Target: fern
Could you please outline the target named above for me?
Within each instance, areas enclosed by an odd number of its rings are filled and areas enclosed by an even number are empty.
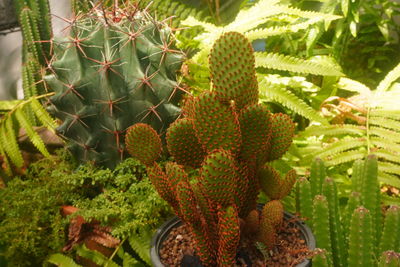
[[[394,81],[396,81],[400,76],[400,64],[398,64],[393,70],[388,73],[385,77],[379,84],[376,90],[378,92],[384,92],[388,90]]]
[[[44,126],[53,132],[56,126],[55,122],[45,110],[38,100],[51,95],[52,93],[44,95],[33,96],[26,100],[15,102],[16,104],[6,113],[3,116],[0,120],[0,154],[4,159],[6,172],[11,175],[11,163],[20,168],[22,167],[24,162],[21,151],[18,144],[17,135],[20,128],[24,129],[29,139],[32,143],[44,156],[49,157],[50,155],[43,141],[34,129],[32,121],[29,119],[30,113],[27,109],[32,112],[36,119],[40,121]]]
[[[298,58],[275,53],[259,52],[255,53],[256,66],[294,72],[328,76],[342,76],[341,71],[333,67],[328,64],[319,64],[309,60],[305,60]]]
[[[127,239],[124,239],[120,244],[114,251],[110,257],[107,257],[101,253],[95,250],[91,250],[84,245],[79,246],[76,251],[78,256],[85,259],[89,260],[93,262],[99,266],[108,267],[118,267],[123,266],[138,267],[149,266],[151,265],[149,251],[149,246],[151,237],[149,231],[144,231],[141,235],[134,234],[128,238],[129,242],[126,242]],[[58,253],[50,256],[48,262],[56,265],[62,267],[75,267],[82,266],[77,264],[69,257],[62,254]],[[129,243],[130,247],[146,264],[145,264],[137,259],[132,255],[126,252],[123,245]],[[117,262],[117,260],[122,263],[120,266]]]
[[[149,265],[151,265],[150,254],[150,247],[152,235],[151,231],[148,229],[142,229],[139,233],[135,233],[130,236],[129,239],[129,243],[133,250],[138,254],[141,259]]]
[[[300,30],[307,29],[309,26],[321,21],[330,21],[338,19],[340,17],[332,15],[310,11],[305,11],[287,6],[278,4],[280,2],[276,0],[261,0],[250,8],[241,10],[236,17],[234,21],[227,25],[219,27],[205,22],[189,16],[187,19],[182,21],[182,24],[186,26],[203,26],[204,32],[195,37],[195,40],[199,41],[201,50],[200,54],[207,54],[211,46],[214,42],[223,32],[234,31],[242,33],[247,36],[250,40],[263,39],[275,35],[298,32]],[[299,23],[294,23],[287,25],[258,29],[259,26],[271,21],[278,20],[279,15],[287,15],[295,17],[295,21],[302,21]]]
[[[48,262],[60,267],[80,267],[82,266],[76,263],[70,258],[69,257],[59,253],[55,253],[57,254],[52,254],[47,261],[49,261]]]
[[[267,76],[259,76],[259,86],[260,94],[262,101],[275,101],[279,103],[310,120],[318,122],[324,124],[328,124],[327,120],[318,113],[301,99],[296,96],[288,90],[287,90],[285,85],[281,83],[273,83],[273,81],[277,81],[277,78],[271,75]]]
[[[365,118],[365,125],[347,124],[338,124],[327,126],[323,126],[315,125],[311,126],[299,135],[297,143],[300,144],[300,140],[317,140],[317,144],[313,143],[311,147],[298,147],[297,157],[303,155],[306,151],[309,155],[301,158],[301,164],[307,165],[313,157],[317,156],[325,160],[328,166],[335,166],[351,162],[368,154],[373,153],[378,157],[379,179],[383,183],[400,188],[400,111],[398,107],[399,96],[397,96],[398,84],[392,84],[400,75],[400,65],[398,65],[383,79],[376,90],[371,90],[366,86],[358,82],[345,78],[341,78],[337,85],[340,88],[357,94],[352,97],[363,101],[355,102],[363,111],[362,113],[358,112],[354,115]]]

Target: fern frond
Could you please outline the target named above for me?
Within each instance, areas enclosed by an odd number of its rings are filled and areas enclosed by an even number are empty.
[[[380,158],[381,158],[388,161],[400,164],[400,153],[397,153],[393,151],[382,149],[378,149],[378,150],[373,152],[373,154],[374,154]]]
[[[0,101],[0,112],[12,110],[13,108],[22,102],[22,100],[2,100],[4,101]]]
[[[83,245],[77,248],[77,254],[81,257],[88,259],[92,261],[98,265],[101,266],[115,267],[119,267],[118,264],[117,264],[111,260],[110,260],[98,251],[88,249],[85,245]]]
[[[0,155],[1,155],[4,157],[2,158],[3,162],[3,167],[5,171],[5,173],[9,176],[13,175],[12,174],[10,162],[7,155],[6,154],[4,147],[2,138],[0,136]],[[2,134],[1,127],[0,129],[0,135]]]
[[[384,205],[395,205],[400,206],[400,198],[396,197],[392,197],[386,194],[382,194],[381,196],[382,202],[383,200]]]
[[[377,147],[392,151],[396,151],[396,152],[400,153],[400,144],[397,144],[389,140],[375,136],[374,136],[370,138],[371,144]]]
[[[71,258],[60,253],[55,253],[57,254],[52,254],[47,261],[48,262],[60,267],[80,267],[82,266],[74,262]]]
[[[346,151],[335,155],[329,156],[325,158],[324,159],[326,166],[333,166],[345,163],[354,161],[358,159],[363,159],[366,155],[366,151],[364,150],[349,150],[351,151]]]
[[[319,17],[315,17],[308,20],[307,21],[295,24],[291,24],[287,26],[278,26],[266,28],[262,28],[253,30],[251,30],[245,33],[245,36],[251,41],[258,39],[262,39],[267,37],[274,36],[286,33],[295,33],[301,30],[306,30],[309,26],[321,21],[323,18]]]
[[[279,1],[273,0],[262,0],[250,8],[245,10],[241,10],[235,19],[232,23],[226,26],[226,29],[230,31],[232,30],[244,33],[266,22],[267,18],[281,14],[292,15],[302,18],[312,19],[317,17],[328,21],[335,20],[341,17],[338,16],[327,14],[311,11],[305,11],[287,6],[283,5],[278,5]]]
[[[328,76],[343,76],[343,73],[339,70],[329,65],[316,63],[310,60],[306,60],[290,56],[275,53],[261,52],[255,52],[256,67],[260,67],[271,68],[280,70],[293,72],[310,74]]]
[[[0,133],[2,140],[2,144],[6,153],[10,160],[16,167],[21,168],[23,165],[23,158],[17,142],[17,139],[15,134],[16,128],[15,130],[12,116],[7,116],[4,118],[5,122],[1,124]]]
[[[353,150],[360,147],[368,145],[367,144],[367,142],[365,138],[345,138],[333,143],[326,147],[324,147],[322,151],[317,152],[314,156],[316,157],[325,158],[329,156],[330,155],[335,155],[343,152],[347,150]]]
[[[15,116],[18,121],[20,125],[25,131],[33,145],[46,157],[49,157],[50,155],[43,141],[36,131],[33,128],[31,124],[27,118],[27,114],[22,110],[24,109],[17,109],[15,112]]]
[[[139,233],[132,233],[128,240],[130,245],[134,251],[138,254],[141,259],[148,264],[151,265],[150,254],[150,248],[151,240],[152,236],[150,231],[148,231],[144,230]]]
[[[386,117],[390,117],[394,119],[400,120],[400,111],[399,109],[395,110],[379,109],[374,109],[370,111],[370,116],[377,116]]]
[[[379,162],[379,166],[380,170],[386,173],[393,174],[400,174],[400,165],[394,164],[395,163],[385,162]]]
[[[57,126],[57,125],[54,120],[44,108],[36,98],[31,98],[30,101],[30,105],[32,108],[32,110],[35,114],[38,119],[42,124],[44,126],[48,129],[54,133],[55,133],[55,130],[54,130]]]
[[[320,135],[329,136],[350,135],[357,135],[362,136],[365,132],[365,128],[366,127],[349,124],[335,124],[337,125],[322,126],[312,125],[306,128],[306,130],[300,133],[299,136],[302,137],[318,136]]]
[[[381,183],[391,186],[395,187],[400,188],[400,181],[399,177],[396,176],[391,174],[386,173],[382,171],[378,171],[378,178]]]
[[[301,99],[296,96],[291,92],[284,87],[286,86],[280,86],[272,83],[268,81],[268,76],[263,76],[265,77],[260,76],[259,81],[259,89],[261,97],[267,100],[275,101],[281,104],[299,114],[308,119],[327,125],[328,123],[326,119],[308,105]]]
[[[399,64],[392,70],[391,70],[379,84],[376,90],[378,92],[384,92],[388,90],[394,81],[396,81],[400,76],[400,64]]]
[[[338,87],[345,90],[353,92],[356,92],[362,95],[371,95],[371,91],[370,88],[363,84],[359,82],[348,78],[343,77],[339,79],[338,86]]]
[[[387,140],[389,140],[396,143],[400,143],[400,132],[397,132],[392,130],[374,126],[370,126],[369,131],[371,135],[375,135]]]
[[[203,27],[206,32],[212,32],[216,31],[219,27],[214,25],[214,24],[202,21],[199,20],[192,16],[190,16],[185,19],[186,20],[181,21],[182,25],[193,27],[195,26],[199,26]]]
[[[370,116],[369,122],[371,125],[375,125],[386,128],[392,129],[397,131],[400,132],[400,121],[391,118],[385,117],[376,117]]]

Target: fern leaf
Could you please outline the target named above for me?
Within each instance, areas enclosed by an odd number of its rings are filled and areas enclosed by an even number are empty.
[[[397,153],[393,151],[383,149],[379,149],[379,150],[372,152],[378,157],[388,161],[400,164],[400,153]]]
[[[50,155],[42,139],[41,138],[33,128],[27,117],[26,113],[21,109],[16,109],[15,114],[16,118],[20,124],[21,128],[23,128],[28,136],[33,145],[46,157],[50,157]]]
[[[293,72],[327,76],[343,76],[342,72],[336,68],[329,65],[315,63],[310,60],[306,60],[290,56],[275,53],[261,52],[255,52],[256,67],[260,67],[271,68],[280,70]]]
[[[101,266],[115,267],[119,267],[118,264],[117,264],[111,260],[110,260],[98,251],[88,249],[85,245],[81,245],[83,246],[78,247],[77,252],[78,255],[84,258],[88,259]]]
[[[370,138],[371,143],[375,146],[378,147],[388,150],[398,152],[396,153],[400,153],[400,144],[397,144],[389,140],[382,138],[374,136]]]
[[[400,121],[395,120],[390,118],[378,117],[374,117],[370,116],[369,124],[373,125],[377,125],[381,127],[392,129],[397,131],[400,132]]]
[[[181,22],[182,25],[194,27],[192,26],[199,26],[203,27],[206,32],[212,32],[216,31],[219,27],[215,26],[214,24],[201,21],[197,19],[192,16],[189,16],[189,17],[182,21]]]
[[[328,123],[324,117],[323,117],[317,112],[308,105],[301,99],[296,96],[288,90],[286,90],[284,86],[273,86],[267,79],[267,77],[262,77],[259,83],[259,88],[262,99],[263,98],[281,103],[281,104],[308,119],[327,125]]]
[[[370,134],[378,136],[384,139],[386,139],[396,143],[400,143],[400,132],[398,132],[391,130],[379,127],[373,126],[372,125],[369,129]]]
[[[53,120],[49,114],[43,107],[38,100],[34,97],[33,96],[30,100],[30,105],[32,108],[32,109],[36,116],[43,125],[44,126],[48,129],[54,133],[55,133],[55,130],[54,130],[57,126],[57,125],[54,120]]]
[[[2,157],[3,163],[3,167],[5,171],[5,173],[9,176],[13,175],[12,174],[11,167],[8,157],[5,152],[3,142],[1,137],[0,140],[0,154]],[[0,134],[2,134],[2,132],[0,129]]]
[[[152,239],[150,231],[144,230],[137,234],[132,234],[129,238],[128,240],[130,245],[134,251],[138,254],[141,259],[148,264],[151,265],[150,255],[149,250],[150,252],[151,237]]]
[[[383,183],[384,184],[395,187],[400,188],[400,181],[399,177],[396,176],[388,173],[386,173],[382,171],[378,171],[378,177],[379,181]]]
[[[335,155],[344,152],[344,151],[354,149],[368,145],[367,144],[367,142],[365,138],[347,138],[340,140],[331,144],[328,146],[323,148],[323,150],[316,153],[315,156],[316,157],[324,158],[329,156],[330,155]]]
[[[7,111],[11,110],[16,107],[16,106],[22,102],[22,100],[2,100],[4,101],[0,101],[0,111]]]
[[[351,151],[346,151],[335,155],[324,158],[326,166],[333,166],[341,164],[348,162],[351,162],[358,159],[362,159],[365,157],[366,153],[366,151],[362,150],[349,150]]]
[[[290,25],[286,26],[279,26],[266,28],[262,28],[249,31],[245,33],[245,36],[251,41],[258,39],[261,39],[286,33],[293,33],[298,32],[298,31],[307,29],[310,26],[320,21],[324,18],[319,17],[315,17],[304,22]]]
[[[331,21],[341,17],[338,16],[327,14],[311,11],[305,11],[287,6],[277,4],[281,1],[273,0],[261,0],[249,9],[241,10],[233,22],[225,27],[230,31],[232,30],[244,33],[266,22],[266,19],[272,16],[282,14],[293,15],[302,18],[313,19],[317,17],[322,18],[320,19]]]
[[[48,262],[60,267],[80,267],[82,266],[76,263],[70,258],[60,253],[55,253],[57,254],[52,254],[47,261]]]
[[[370,112],[370,116],[377,116],[386,117],[390,117],[394,119],[400,120],[400,110],[397,109],[397,110],[378,109],[372,109]]]
[[[2,139],[2,143],[5,151],[10,160],[16,167],[21,168],[23,165],[23,158],[18,145],[14,127],[13,123],[13,119],[11,115],[10,115],[5,118],[5,121],[2,121],[0,130],[0,134]]]
[[[382,81],[381,81],[376,89],[377,92],[384,92],[388,90],[394,81],[396,81],[400,76],[400,64],[398,64],[393,70],[388,73]]]
[[[339,79],[338,86],[338,87],[345,90],[353,92],[356,92],[362,95],[367,95],[367,96],[371,95],[371,90],[365,85],[359,82],[348,78],[343,77]]]
[[[365,134],[365,127],[355,125],[347,124],[339,124],[335,125],[323,126],[316,125],[312,125],[310,126],[304,131],[299,134],[302,137],[306,137],[323,135],[328,136],[349,135],[357,135],[361,136]]]
[[[385,162],[379,162],[379,169],[384,172],[386,173],[393,174],[400,174],[400,165],[394,164],[395,163]]]
[[[381,198],[385,206],[386,205],[395,205],[400,206],[400,198],[396,197],[392,197],[386,194],[382,194]]]

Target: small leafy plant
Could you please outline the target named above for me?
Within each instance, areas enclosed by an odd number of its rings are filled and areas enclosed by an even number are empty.
[[[161,153],[162,145],[160,137],[148,124],[137,124],[128,129],[126,137],[127,148],[131,155],[138,159],[147,166],[148,176],[159,193],[173,208],[175,212],[185,223],[193,234],[197,253],[205,266],[233,266],[240,237],[240,219],[245,220],[247,229],[270,249],[274,244],[277,226],[283,221],[283,206],[280,200],[288,194],[297,177],[295,171],[291,170],[283,177],[267,163],[279,158],[286,152],[292,141],[295,126],[286,114],[271,114],[265,106],[258,103],[258,84],[255,74],[253,50],[249,42],[242,34],[235,32],[224,33],[215,43],[209,58],[213,90],[205,92],[198,97],[188,98],[183,107],[184,117],[173,123],[167,131],[167,147],[176,162],[167,162],[165,170],[155,162]],[[256,208],[260,188],[271,199],[264,207],[260,216]]]

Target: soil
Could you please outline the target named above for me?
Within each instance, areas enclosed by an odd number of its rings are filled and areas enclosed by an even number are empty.
[[[284,221],[277,234],[277,241],[275,246],[269,251],[262,252],[253,245],[254,242],[248,238],[243,238],[240,243],[239,250],[237,257],[237,263],[234,267],[266,267],[286,267],[295,266],[311,255],[306,243],[300,231],[293,222],[294,218],[292,221]],[[185,224],[173,229],[172,229],[165,241],[164,241],[160,250],[160,254],[161,262],[167,267],[197,267],[202,266],[194,251],[192,241],[192,236]]]

